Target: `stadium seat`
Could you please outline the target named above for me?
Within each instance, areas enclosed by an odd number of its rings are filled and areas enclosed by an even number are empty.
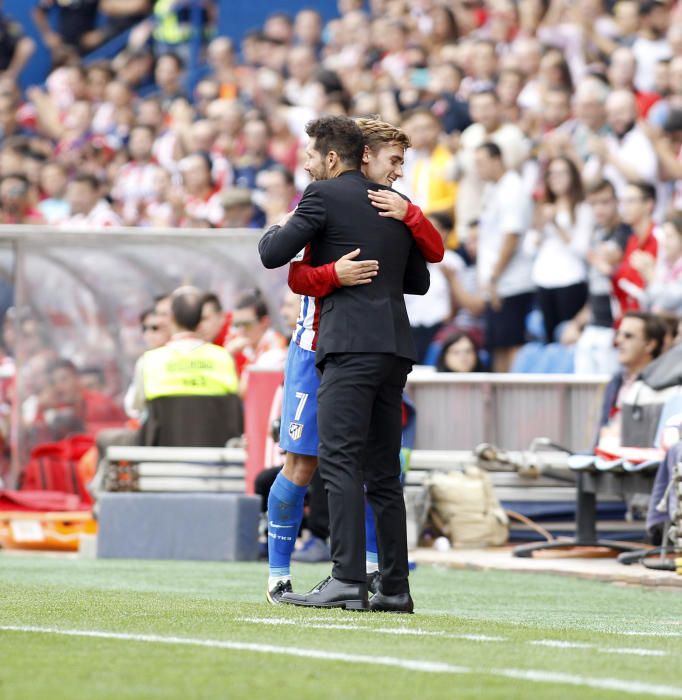
[[[511,372],[516,373],[531,373],[537,371],[537,367],[543,355],[544,345],[539,342],[529,342],[522,346],[515,358],[511,368]]]

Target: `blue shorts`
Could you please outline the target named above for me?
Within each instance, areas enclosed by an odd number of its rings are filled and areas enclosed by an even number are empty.
[[[320,382],[315,364],[315,352],[302,349],[292,341],[289,348],[286,364],[280,433],[280,448],[290,453],[312,456],[318,456],[317,406],[317,392]]]

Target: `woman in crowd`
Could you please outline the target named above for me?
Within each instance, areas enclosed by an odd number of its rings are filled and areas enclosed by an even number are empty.
[[[456,333],[448,338],[443,344],[440,355],[437,362],[436,368],[438,372],[479,372],[484,370],[479,355],[479,349],[475,341],[468,333],[462,331]]]
[[[545,201],[537,207],[536,224],[538,235],[538,248],[532,272],[532,278],[537,287],[537,299],[544,321],[546,342],[553,342],[557,326],[573,318],[584,305],[587,298],[586,267],[585,257],[589,247],[593,222],[591,209],[585,200],[581,177],[573,161],[563,156],[550,159],[544,177]]]

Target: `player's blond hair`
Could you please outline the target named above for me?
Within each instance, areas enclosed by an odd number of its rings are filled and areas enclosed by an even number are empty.
[[[367,146],[375,153],[382,147],[392,143],[396,143],[405,149],[409,148],[411,144],[408,135],[401,129],[379,119],[377,115],[368,117],[356,118],[356,122],[361,130]]]

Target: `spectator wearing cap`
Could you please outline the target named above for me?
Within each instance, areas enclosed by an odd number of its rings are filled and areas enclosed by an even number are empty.
[[[223,210],[223,217],[222,226],[226,228],[262,228],[265,224],[265,217],[262,211],[254,204],[253,199],[252,190],[245,188],[230,188],[221,192],[221,199]]]

